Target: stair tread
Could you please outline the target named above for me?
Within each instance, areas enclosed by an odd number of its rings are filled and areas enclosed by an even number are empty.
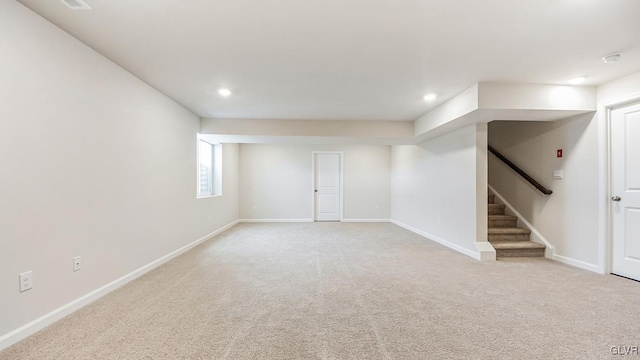
[[[488,208],[487,208],[489,216],[490,215],[504,215],[506,207],[502,204],[488,204]]]
[[[528,229],[513,227],[497,227],[495,228],[488,228],[488,234],[529,234],[532,232]]]
[[[490,221],[491,220],[510,220],[517,219],[517,217],[516,216],[506,215],[490,214],[492,215],[488,215]]]
[[[512,250],[535,249],[544,249],[547,247],[543,244],[537,243],[530,241],[492,241],[491,244],[496,250]]]

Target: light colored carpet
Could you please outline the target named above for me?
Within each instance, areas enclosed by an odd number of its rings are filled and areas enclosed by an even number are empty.
[[[481,263],[390,224],[320,223],[294,224],[241,224],[8,349],[0,353],[0,359],[390,359],[586,359],[621,358],[610,354],[611,345],[640,345],[640,283],[618,277],[599,275],[543,259],[512,259],[489,263]]]

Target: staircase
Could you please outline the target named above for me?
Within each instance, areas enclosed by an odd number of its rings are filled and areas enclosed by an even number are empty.
[[[495,203],[495,195],[489,191],[488,202],[488,239],[496,251],[496,258],[517,257],[544,257],[545,251],[545,245],[530,241],[530,230],[517,227],[517,217],[508,215],[505,215],[505,205]]]

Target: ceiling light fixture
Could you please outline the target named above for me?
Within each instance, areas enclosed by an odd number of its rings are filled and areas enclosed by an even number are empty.
[[[73,10],[91,10],[91,8],[87,3],[82,0],[61,0],[66,6]]]
[[[219,94],[224,97],[228,97],[232,94],[230,90],[225,88],[222,88],[218,90],[218,92]]]
[[[579,76],[571,79],[570,81],[569,79],[569,84],[573,85],[577,85],[582,84],[586,81],[587,77],[586,75],[582,75],[584,76]]]
[[[602,58],[602,60],[606,63],[618,62],[621,59],[622,53],[612,53]]]
[[[434,100],[437,96],[437,95],[438,94],[433,93],[425,95],[423,99],[426,101],[430,101]]]

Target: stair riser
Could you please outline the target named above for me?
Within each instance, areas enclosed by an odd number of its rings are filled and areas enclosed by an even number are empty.
[[[502,249],[496,251],[496,258],[524,257],[544,257],[545,249],[541,249],[521,250],[522,249],[514,250],[506,250]]]
[[[488,220],[488,227],[491,228],[513,227],[517,227],[517,219],[512,219],[514,220]]]
[[[504,207],[495,207],[489,206],[488,209],[488,214],[491,215],[503,215],[505,214],[505,210]]]
[[[489,195],[488,196],[488,203],[490,204],[494,204],[495,202],[495,195],[491,194]]]
[[[488,236],[488,240],[491,241],[528,241],[530,238],[529,234],[489,234]]]

